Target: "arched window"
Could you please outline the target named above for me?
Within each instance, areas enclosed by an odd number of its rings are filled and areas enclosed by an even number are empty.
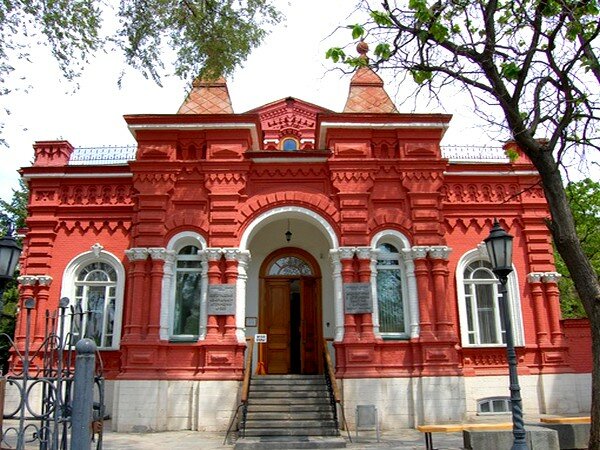
[[[380,331],[382,333],[387,333],[406,334],[406,326],[403,295],[403,280],[402,267],[400,261],[400,255],[397,248],[393,245],[388,243],[382,243],[376,247],[378,251],[377,260],[377,295]]]
[[[297,139],[290,137],[283,139],[281,145],[282,150],[285,151],[297,151],[299,148],[299,143]]]
[[[384,230],[375,235],[371,242],[371,246],[376,256],[372,257],[371,268],[372,272],[371,279],[373,302],[373,320],[375,332],[380,334],[383,339],[407,339],[411,337],[417,337],[419,333],[418,297],[410,244],[407,238],[400,232],[393,230]]]
[[[120,340],[122,307],[125,273],[121,263],[115,256],[104,250],[97,244],[95,251],[86,252],[76,257],[67,266],[63,276],[62,295],[70,299],[73,314],[68,317],[67,329],[72,330],[71,342],[75,343],[82,338],[89,338],[94,340],[99,349],[118,349]]]
[[[462,257],[457,267],[457,285],[463,346],[500,346],[506,343],[506,321],[501,309],[499,289],[499,282],[492,270],[492,266],[483,248],[469,252]],[[522,323],[519,298],[514,270],[508,277],[508,298],[516,345],[523,345]]]
[[[186,231],[179,233],[169,240],[167,247],[170,257],[165,263],[161,307],[161,318],[160,333],[161,339],[179,341],[196,341],[204,338],[207,318],[206,314],[207,276],[207,267],[204,254],[206,247],[206,242],[198,233]]]
[[[74,305],[75,313],[73,325],[73,331],[74,343],[82,338],[91,338],[99,348],[108,348],[113,347],[117,276],[114,268],[106,262],[93,262],[82,267],[76,276]]]
[[[500,311],[498,288],[498,281],[492,271],[491,264],[487,261],[479,260],[468,265],[464,272],[464,284],[465,294],[464,299],[467,311],[468,341],[470,345],[495,344],[506,343],[506,328],[504,318]]]
[[[286,275],[309,276],[313,275],[311,266],[300,258],[293,256],[285,256],[273,262],[268,271],[268,275]]]
[[[176,260],[175,275],[175,288],[173,310],[172,337],[185,336],[198,336],[200,332],[200,323],[202,284],[202,264],[199,247],[192,245],[187,245],[178,252]]]

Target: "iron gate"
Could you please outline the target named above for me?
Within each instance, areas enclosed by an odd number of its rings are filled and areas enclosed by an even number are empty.
[[[42,450],[66,450],[73,447],[69,445],[71,429],[81,427],[80,418],[72,414],[73,400],[73,390],[75,383],[91,383],[75,373],[76,350],[75,345],[80,336],[80,326],[84,315],[93,313],[78,311],[69,306],[69,298],[60,299],[58,311],[45,311],[45,321],[34,320],[33,314],[43,312],[35,310],[35,300],[31,298],[24,299],[25,326],[24,339],[14,342],[10,336],[2,335],[9,340],[11,347],[11,365],[8,373],[0,382],[8,395],[6,399],[2,398],[3,420],[0,432],[2,446],[6,445],[17,450],[36,447]],[[104,380],[102,376],[101,358],[95,358],[93,405],[94,416],[92,440],[89,447],[80,442],[78,448],[94,448],[98,450],[102,449],[102,421],[104,417]],[[43,322],[43,330],[36,328]]]

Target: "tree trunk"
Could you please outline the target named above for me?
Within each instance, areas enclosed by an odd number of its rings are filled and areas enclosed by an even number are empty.
[[[587,314],[590,322],[592,342],[591,350],[593,359],[592,380],[591,426],[589,450],[600,450],[600,285],[597,275],[583,250],[577,235],[574,221],[558,167],[551,150],[544,148],[537,143],[537,148],[531,148],[531,142],[524,139],[522,143],[517,140],[521,147],[539,171],[551,215],[551,221],[549,225],[555,244],[569,271]]]

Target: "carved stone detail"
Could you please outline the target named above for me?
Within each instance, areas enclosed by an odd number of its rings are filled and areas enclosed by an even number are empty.
[[[561,278],[561,274],[560,274],[556,272],[545,272],[542,277],[542,281],[545,283],[557,283],[560,278]]]
[[[125,250],[125,254],[129,260],[130,261],[142,261],[146,259],[147,259],[149,253],[147,248],[130,248],[132,249]]]
[[[442,259],[447,260],[449,256],[452,251],[452,249],[447,246],[432,246],[428,248],[428,253],[431,259]]]
[[[27,275],[22,275],[17,278],[18,283],[23,286],[33,286],[37,284],[38,278],[37,276]]]
[[[425,259],[427,256],[427,251],[428,253],[430,247],[426,246],[413,246],[411,249],[412,255],[412,259]]]
[[[148,253],[153,260],[161,260],[165,261],[169,258],[169,254],[173,254],[176,252],[172,251],[169,251],[164,248],[148,248]]]
[[[42,275],[37,277],[38,284],[41,286],[48,287],[50,286],[53,280],[53,279],[51,276],[47,275]]]

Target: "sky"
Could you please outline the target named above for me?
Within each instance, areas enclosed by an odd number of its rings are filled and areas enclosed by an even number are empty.
[[[15,77],[25,76],[30,88],[26,91],[14,92],[1,98],[3,107],[10,111],[10,115],[0,115],[0,122],[4,123],[3,137],[7,142],[7,147],[0,147],[0,198],[9,201],[12,196],[12,189],[18,186],[18,168],[31,165],[33,158],[32,145],[35,141],[65,139],[76,147],[136,144],[123,119],[123,115],[134,114],[175,113],[187,94],[188,88],[185,82],[173,77],[165,78],[162,89],[132,69],[126,69],[121,88],[116,85],[120,74],[125,67],[122,58],[114,53],[97,55],[78,80],[79,89],[62,79],[54,61],[44,48],[33,48],[31,64],[17,60]],[[227,80],[234,111],[240,113],[281,98],[292,96],[337,111],[343,110],[351,76],[334,69],[334,65],[324,57],[329,47],[350,41],[351,35],[346,29],[331,37],[331,33],[340,25],[352,23],[353,0],[307,0],[287,2],[277,0],[286,17],[285,21],[273,29],[263,45],[254,51],[244,65]],[[491,139],[480,129],[468,99],[458,102],[454,96],[442,105],[421,103],[416,112],[439,112],[455,114],[443,142],[447,144],[485,144]],[[394,98],[398,90],[396,81],[382,74],[389,94]],[[397,103],[401,112],[415,112],[414,105]],[[399,86],[401,98],[412,86]]]

